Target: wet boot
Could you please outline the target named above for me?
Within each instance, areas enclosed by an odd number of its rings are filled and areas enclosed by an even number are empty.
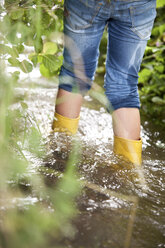
[[[131,140],[123,138],[116,136],[114,136],[114,153],[118,155],[120,155],[127,160],[128,160],[134,164],[139,165],[141,165],[142,147],[142,140]]]
[[[74,118],[73,119],[71,118],[65,117],[57,113],[55,113],[54,120],[52,126],[53,131],[56,132],[63,132],[67,134],[67,135],[71,135],[76,134],[76,133],[78,129],[78,124],[80,117]]]

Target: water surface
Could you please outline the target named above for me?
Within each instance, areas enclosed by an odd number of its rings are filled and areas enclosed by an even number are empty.
[[[151,120],[142,119],[143,157],[143,162],[142,169],[137,170],[132,165],[122,161],[115,157],[112,151],[113,137],[111,116],[99,102],[88,95],[85,98],[81,113],[78,135],[81,149],[81,158],[77,166],[79,176],[84,186],[77,200],[77,206],[79,210],[79,214],[73,222],[76,232],[74,238],[60,241],[59,245],[63,245],[68,248],[118,248],[122,247],[141,248],[160,248],[165,247],[165,171],[164,154],[165,146],[164,133],[163,129],[153,125]],[[64,171],[71,147],[71,141],[69,137],[65,137],[60,134],[51,134],[51,125],[53,117],[55,96],[58,90],[53,83],[44,82],[39,85],[34,83],[32,88],[25,82],[24,86],[16,88],[16,93],[19,97],[23,97],[27,107],[26,111],[28,115],[27,123],[27,128],[33,125],[39,128],[47,148],[47,156],[42,159],[32,155],[26,151],[23,151],[25,156],[30,162],[29,173],[43,173],[48,184],[50,185],[55,183],[60,175]],[[32,204],[38,202],[36,198],[30,198],[30,194],[25,203],[26,204],[32,199]],[[13,109],[22,109],[21,105],[17,103],[12,106]]]

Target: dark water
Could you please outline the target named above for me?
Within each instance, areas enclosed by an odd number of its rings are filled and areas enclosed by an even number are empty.
[[[82,109],[79,128],[78,137],[81,142],[81,160],[78,165],[78,172],[84,185],[81,193],[77,200],[77,204],[79,211],[77,218],[73,222],[76,232],[74,238],[63,240],[58,244],[68,248],[118,248],[122,247],[141,248],[160,248],[165,247],[165,162],[165,137],[163,129],[153,125],[151,120],[142,120],[143,156],[143,166],[138,170],[131,165],[114,157],[112,151],[113,137],[111,117],[100,104],[89,96],[86,96]],[[54,102],[56,91],[53,84],[43,84],[41,88],[36,85],[29,89],[25,84],[24,88],[17,88],[15,93],[19,96],[25,96],[25,102],[28,107],[27,112],[31,119],[31,123],[40,129],[45,142],[48,146],[48,155],[44,160],[38,159],[27,153],[23,153],[31,163],[28,173],[35,173],[41,166],[42,172],[45,170],[45,177],[48,184],[53,184],[59,174],[63,172],[69,154],[70,146],[70,138],[57,134],[50,134],[54,108]],[[14,104],[13,109],[21,108],[18,104]],[[38,200],[29,197],[29,202],[34,202]]]

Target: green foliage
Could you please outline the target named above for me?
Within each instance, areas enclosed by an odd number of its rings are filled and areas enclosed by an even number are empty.
[[[31,63],[30,63],[26,60],[24,60],[21,62],[17,59],[14,57],[10,57],[8,60],[8,61],[11,65],[15,67],[19,67],[24,73],[28,73],[32,71],[33,68]]]
[[[60,64],[61,66],[60,60],[56,57],[53,55],[49,54],[47,55],[43,55],[43,63],[46,68],[50,70],[50,72],[52,72],[58,70],[59,66]]]
[[[25,154],[30,154],[34,157],[39,159],[45,157],[45,146],[37,122],[35,126],[30,122],[28,114],[28,106],[23,98],[17,99],[13,94],[20,74],[19,69],[25,73],[31,72],[35,67],[39,67],[42,75],[46,77],[51,77],[58,74],[62,61],[62,47],[52,36],[57,38],[56,34],[62,31],[62,23],[63,1],[59,0],[54,0],[48,1],[40,0],[20,1],[6,0],[4,5],[1,9],[0,28],[1,41],[0,48],[0,57],[16,69],[11,78],[7,78],[2,74],[3,66],[1,63],[0,82],[0,114],[1,118],[0,127],[0,156],[1,160],[0,173],[0,213],[2,217],[0,225],[0,247],[9,248],[35,247],[36,248],[55,247],[59,240],[62,238],[73,236],[74,231],[70,222],[76,213],[76,208],[74,201],[79,191],[79,184],[77,180],[75,163],[77,163],[79,156],[77,152],[72,153],[66,166],[66,170],[58,181],[56,187],[48,187],[45,183],[44,178],[40,172],[32,174],[28,174],[29,161],[27,161]],[[26,205],[26,200],[30,196],[38,200],[35,204],[30,203]],[[16,102],[20,104],[20,110],[11,110],[11,105]],[[21,189],[21,185],[25,187],[29,185],[30,195]],[[31,128],[26,128],[29,121],[31,124]],[[16,204],[16,201],[20,201],[24,204]],[[28,49],[33,50],[29,55]],[[77,149],[75,144],[73,151]],[[24,55],[25,59],[21,59]]]
[[[142,106],[142,112],[154,118],[158,123],[158,119],[163,121],[165,113],[165,27],[164,23],[165,15],[165,7],[157,9],[157,16],[154,27],[152,31],[152,35],[147,47],[145,53],[141,67],[141,70],[139,74],[139,86],[140,86],[139,90]],[[165,2],[158,1],[158,6],[164,6],[163,3]]]
[[[0,20],[0,29],[2,40],[0,46],[0,54],[5,58],[9,55],[11,56],[8,60],[11,65],[20,68],[24,73],[28,73],[32,71],[34,67],[39,66],[41,74],[46,77],[57,75],[62,62],[58,57],[62,55],[62,46],[55,41],[51,39],[51,35],[55,32],[61,32],[63,28],[63,20],[62,16],[63,10],[63,1],[59,0],[55,0],[47,2],[43,0],[25,1],[17,0],[19,1],[6,1],[2,10],[3,16]],[[20,61],[20,55],[24,54],[24,50],[26,46],[33,47],[34,51],[33,56],[29,56],[32,64],[28,60]]]
[[[77,147],[77,143],[73,144],[73,148],[66,166],[66,170],[58,181],[55,187],[48,187],[45,183],[44,178],[38,170],[34,174],[27,172],[30,165],[24,154],[27,152],[38,158],[43,158],[45,155],[45,148],[39,128],[33,125],[27,129],[26,125],[28,117],[27,111],[29,106],[23,100],[19,101],[21,107],[20,110],[10,110],[11,104],[17,101],[13,93],[16,82],[11,78],[7,78],[0,72],[0,114],[1,118],[0,127],[0,156],[1,160],[0,173],[0,212],[1,216],[0,231],[0,247],[9,248],[18,248],[27,247],[35,248],[56,247],[61,238],[69,237],[73,235],[74,231],[71,224],[71,220],[76,216],[76,207],[74,203],[75,198],[79,192],[80,188],[76,173],[76,164],[80,156]],[[29,192],[22,190],[20,186],[26,187],[29,185]],[[36,199],[36,203],[28,202],[28,198]],[[51,243],[53,240],[53,246]]]
[[[45,54],[49,54],[54,55],[58,50],[57,44],[56,44],[52,42],[46,42],[44,45],[43,49],[43,53]]]
[[[165,6],[165,4],[164,0],[157,0],[157,8],[161,8],[161,7]]]

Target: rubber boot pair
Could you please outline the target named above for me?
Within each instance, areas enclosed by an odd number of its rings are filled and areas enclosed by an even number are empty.
[[[125,139],[120,137],[114,136],[114,153],[121,156],[131,162],[137,165],[141,165],[142,144],[142,140],[133,140]],[[55,113],[55,117],[53,123],[52,128],[54,132],[64,132],[68,135],[75,135],[78,129],[78,125],[80,117],[73,119],[66,117],[59,115],[61,114]]]

